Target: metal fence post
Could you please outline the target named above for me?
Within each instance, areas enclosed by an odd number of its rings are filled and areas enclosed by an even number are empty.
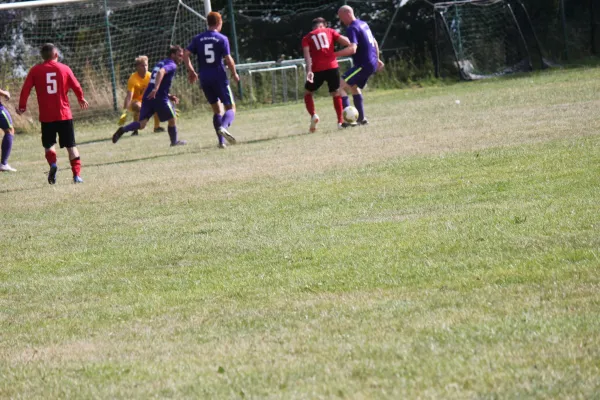
[[[104,0],[105,21],[108,46],[109,54],[109,59],[111,74],[112,89],[113,101],[113,106],[115,112],[118,108],[117,105],[116,78],[115,68],[110,30],[109,15],[109,11],[107,5],[107,0]]]
[[[228,0],[228,12],[230,20],[231,28],[231,35],[233,43],[234,57],[236,64],[240,64],[239,53],[238,40],[237,36],[236,27],[235,17],[233,5],[233,0]],[[243,98],[243,89],[241,79],[238,85],[238,92],[240,100]]]
[[[567,25],[565,7],[565,0],[561,0],[561,5],[560,3],[561,10],[561,14],[562,24],[564,39],[564,55],[566,60],[568,61],[569,59],[568,38]]]

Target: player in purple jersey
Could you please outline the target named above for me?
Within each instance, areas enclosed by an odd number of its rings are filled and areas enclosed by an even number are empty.
[[[228,38],[220,33],[222,26],[222,19],[220,14],[216,12],[210,12],[207,17],[208,29],[207,31],[194,37],[184,53],[184,62],[188,70],[188,77],[191,84],[200,80],[200,86],[204,93],[207,100],[212,107],[214,113],[213,123],[219,142],[219,148],[226,148],[225,140],[231,144],[235,144],[236,140],[228,130],[235,117],[235,104],[233,95],[229,86],[229,82],[224,62],[228,67],[232,77],[238,83],[240,79],[236,71],[235,62],[231,56]],[[191,53],[197,56],[198,74],[195,70],[190,59]],[[221,102],[226,110],[223,115],[221,111]]]
[[[1,149],[0,172],[16,172],[16,169],[12,168],[8,163],[8,159],[11,151],[14,137],[14,130],[10,113],[4,106],[0,99],[0,128],[4,133],[1,145]],[[0,89],[0,96],[10,100],[10,92]]]
[[[365,118],[362,91],[371,75],[383,68],[384,64],[380,59],[379,49],[377,41],[375,40],[367,23],[355,17],[353,9],[349,6],[342,6],[337,13],[340,20],[347,28],[346,34],[351,44],[351,45],[335,53],[337,57],[352,56],[354,66],[342,76],[341,83],[341,92],[344,109],[350,105],[347,93],[349,91],[352,93],[355,106],[359,113],[358,124],[364,125],[368,124],[368,120]]]
[[[161,122],[168,121],[168,132],[172,146],[186,145],[186,142],[178,139],[176,123],[176,114],[171,102],[178,104],[179,100],[176,96],[169,93],[173,79],[177,70],[177,66],[183,61],[183,49],[179,46],[170,46],[167,59],[161,61],[153,68],[149,84],[144,93],[140,113],[139,122],[133,122],[117,130],[112,138],[113,143],[116,143],[124,133],[144,129],[147,123],[154,114],[157,114]]]

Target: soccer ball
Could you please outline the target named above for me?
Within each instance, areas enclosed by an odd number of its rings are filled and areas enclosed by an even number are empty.
[[[355,107],[351,106],[347,106],[343,111],[343,116],[344,120],[348,123],[355,123],[357,120],[359,116],[358,110]]]

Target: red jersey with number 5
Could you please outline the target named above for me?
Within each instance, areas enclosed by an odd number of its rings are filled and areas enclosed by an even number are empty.
[[[35,87],[39,108],[39,122],[50,122],[72,120],[72,115],[68,95],[69,88],[73,90],[78,100],[82,101],[84,97],[82,88],[69,67],[56,61],[52,60],[35,66],[29,71],[21,92],[19,104],[20,109],[26,108],[28,98],[32,88]]]
[[[334,55],[335,51],[334,47],[335,43],[340,36],[338,32],[330,28],[319,28],[314,30],[304,37],[302,41],[302,47],[309,47],[310,55],[312,62],[312,71],[315,72],[338,68],[338,64],[337,59]]]

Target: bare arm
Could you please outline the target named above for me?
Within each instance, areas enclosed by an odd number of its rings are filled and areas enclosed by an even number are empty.
[[[10,93],[7,91],[0,89],[0,96],[4,96],[6,98],[10,100]]]
[[[374,43],[376,50],[378,62],[377,70],[378,72],[382,70],[383,69],[385,64],[383,62],[380,57],[380,51],[377,40],[374,40]]]
[[[17,110],[16,109],[17,114],[21,115],[26,111],[27,101],[34,84],[33,78],[32,74],[30,70],[23,85],[20,96],[19,106]]]
[[[312,72],[312,60],[310,54],[310,49],[308,46],[304,46],[306,47],[303,47],[303,54],[306,66],[306,69],[307,73]]]
[[[337,38],[336,42],[342,47],[347,47],[351,45],[351,44],[350,40],[345,36],[341,35]]]
[[[224,58],[225,63],[229,69],[233,78],[237,82],[239,82],[240,78],[236,70],[235,62],[231,56],[232,55],[226,55]]]
[[[83,89],[71,70],[69,69],[68,73],[69,85],[71,89],[75,94],[78,100],[81,109],[88,109],[89,103],[85,100],[84,95]]]
[[[150,100],[154,99],[159,88],[163,78],[166,72],[164,68],[161,68],[158,72],[155,78],[154,89],[149,93],[147,98]]]
[[[187,69],[188,73],[188,79],[190,83],[194,83],[198,80],[198,76],[194,68],[190,57],[192,53],[188,50],[186,49],[185,48],[184,53],[183,61]]]
[[[312,60],[310,54],[310,49],[308,46],[304,46],[303,49],[303,53],[306,66],[306,79],[307,81],[312,83],[314,78],[314,74],[312,70]]]
[[[133,92],[129,91],[128,91],[124,101],[123,109],[126,110],[128,109],[131,103],[132,98],[133,96]]]
[[[355,54],[357,50],[357,44],[353,43],[349,43],[349,45],[343,49],[336,52],[335,51],[335,56],[338,57],[346,57],[351,56]]]

